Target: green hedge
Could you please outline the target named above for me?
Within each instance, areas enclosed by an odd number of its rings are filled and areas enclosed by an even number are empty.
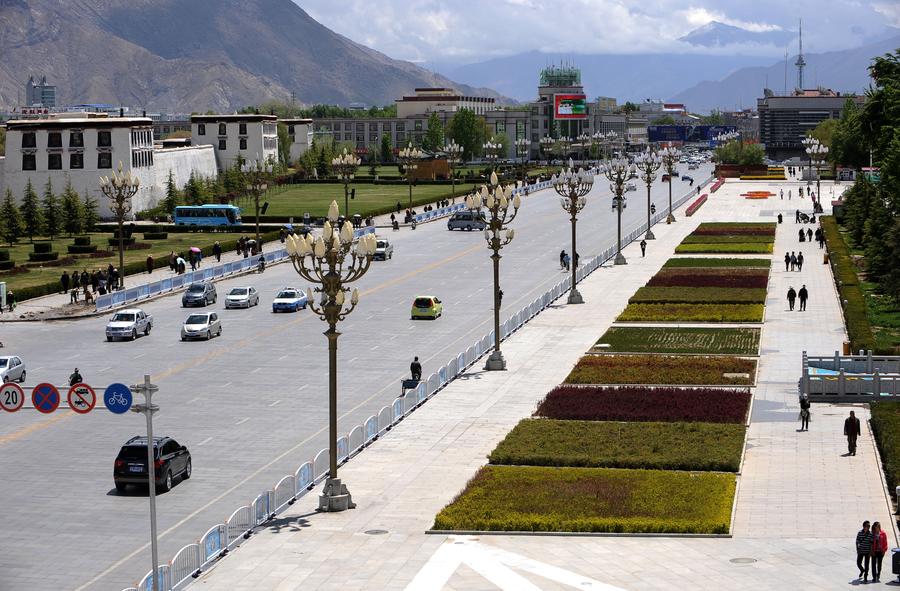
[[[142,237],[146,240],[164,240],[168,238],[168,232],[144,232]]]
[[[746,242],[718,244],[708,243],[699,243],[681,244],[674,249],[676,254],[708,253],[713,254],[771,254],[773,251],[773,243],[758,243]]]
[[[46,262],[53,261],[57,260],[59,256],[59,252],[34,252],[29,254],[29,261],[34,262]]]
[[[612,327],[597,341],[597,345],[610,345],[605,350],[612,352],[657,353],[729,354],[734,355],[757,355],[759,350],[760,328],[694,328],[656,327]]]
[[[764,304],[693,304],[671,303],[630,303],[617,319],[618,322],[725,322],[729,323],[744,322],[763,322]]]
[[[755,259],[741,258],[701,258],[678,257],[671,258],[662,266],[665,268],[689,268],[739,267],[762,268],[770,268],[772,262],[768,259],[754,258]]]
[[[876,341],[868,317],[868,309],[850,256],[850,252],[833,216],[824,216],[819,219],[826,238],[826,245],[834,273],[835,279],[839,282],[838,286],[839,296],[842,301],[844,320],[852,351],[865,350],[874,350]]]
[[[74,245],[79,246],[86,246],[91,244],[91,236],[74,236]]]
[[[628,470],[597,468],[573,468],[486,466],[473,477],[462,492],[436,516],[433,530],[492,531],[609,532],[726,534],[729,530],[732,505],[735,492],[735,475],[723,473],[699,473],[647,470]]]
[[[86,254],[95,252],[98,246],[89,244],[85,245],[74,244],[67,246],[67,250],[69,254]]]
[[[9,261],[10,259],[10,252],[7,250],[0,250],[0,262],[5,261]]]
[[[125,237],[127,238],[123,238],[122,244],[127,247],[135,243],[137,240],[133,237],[129,237],[131,238]],[[119,244],[119,238],[115,237],[107,239],[107,241],[109,246],[113,246],[117,248]]]
[[[629,303],[681,303],[702,304],[706,303],[727,304],[765,303],[766,295],[766,289],[748,289],[721,287],[642,287],[629,299]]]
[[[51,241],[42,241],[40,242],[33,242],[33,253],[51,253],[53,245]]]
[[[581,358],[564,381],[568,384],[615,384],[676,385],[752,385],[755,379],[756,369],[756,360],[726,356],[652,355],[586,355]],[[749,377],[725,377],[725,374],[748,374]]]
[[[871,423],[874,437],[880,453],[888,488],[892,492],[900,483],[900,401],[876,401],[870,403]]]
[[[488,457],[491,464],[546,466],[592,467],[738,472],[743,448],[745,427],[739,424],[694,423],[682,422],[617,422],[578,420],[540,419],[523,419],[498,445]]]

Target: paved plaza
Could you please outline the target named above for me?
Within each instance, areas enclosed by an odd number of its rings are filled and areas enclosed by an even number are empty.
[[[476,368],[452,384],[340,471],[359,507],[340,514],[316,514],[316,494],[308,495],[194,584],[212,590],[367,589],[428,590],[561,589],[837,589],[855,585],[853,539],[863,518],[893,524],[868,424],[864,426],[857,457],[847,457],[841,422],[852,407],[866,420],[865,406],[815,404],[809,432],[799,432],[796,386],[802,350],[830,354],[846,340],[830,270],[815,243],[799,243],[792,214],[799,201],[746,201],[738,195],[750,186],[730,181],[691,219],[678,214],[674,226],[659,225],[643,260],[636,244],[626,249],[629,265],[599,269],[578,287],[587,303],[581,306],[556,306],[539,315],[503,344],[510,371],[486,373]],[[739,482],[732,538],[603,536],[505,535],[450,536],[427,533],[435,514],[457,494],[511,427],[534,410],[536,402],[565,377],[578,358],[612,322],[629,298],[671,255],[676,244],[702,221],[770,221],[783,211],[786,220],[778,229],[761,344],[761,360],[743,469]],[[789,285],[806,284],[810,292],[808,312],[788,312],[785,295]],[[803,250],[806,261],[802,272],[785,272],[779,263],[785,250]],[[897,535],[888,529],[892,547]]]

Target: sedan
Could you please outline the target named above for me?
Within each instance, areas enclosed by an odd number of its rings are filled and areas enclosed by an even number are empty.
[[[254,287],[235,287],[226,295],[225,304],[225,309],[234,308],[248,308],[259,304],[259,294]]]
[[[2,356],[0,359],[0,382],[6,383],[7,382],[18,381],[24,384],[26,376],[26,368],[24,363],[18,356]]]
[[[181,340],[185,341],[189,339],[201,339],[210,340],[213,335],[220,336],[222,332],[222,328],[221,323],[216,313],[196,313],[189,316],[185,321],[181,330]]]
[[[294,288],[286,287],[277,294],[272,304],[272,309],[273,313],[278,312],[295,312],[301,309],[306,309],[308,302],[307,295],[301,290]]]
[[[411,310],[411,319],[425,318],[432,319],[436,319],[442,315],[442,302],[436,296],[417,296],[414,300]]]
[[[182,297],[182,307],[197,306],[204,306],[216,302],[217,296],[216,290],[212,283],[205,282],[201,283],[194,283],[189,286]]]

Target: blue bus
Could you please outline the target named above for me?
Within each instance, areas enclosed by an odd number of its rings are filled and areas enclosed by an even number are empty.
[[[232,205],[216,204],[206,204],[198,206],[177,206],[174,211],[173,222],[179,226],[235,226],[241,224],[241,208]]]

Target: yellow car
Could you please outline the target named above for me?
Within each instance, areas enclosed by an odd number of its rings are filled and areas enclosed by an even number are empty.
[[[417,296],[414,300],[411,310],[411,319],[419,319],[421,318],[436,319],[442,315],[442,303],[436,296]]]

